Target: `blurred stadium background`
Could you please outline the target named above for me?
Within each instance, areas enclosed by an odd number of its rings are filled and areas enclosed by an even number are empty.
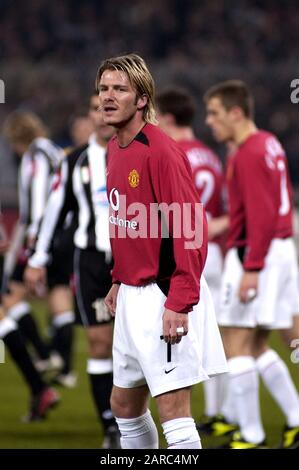
[[[69,0],[49,2],[45,0],[0,0],[0,78],[5,82],[5,104],[0,104],[0,126],[10,111],[17,108],[33,110],[39,114],[49,126],[53,138],[59,145],[70,145],[69,125],[71,117],[79,110],[85,107],[90,93],[93,89],[96,70],[101,60],[108,56],[134,51],[143,56],[152,68],[158,90],[169,84],[183,85],[192,91],[198,102],[198,113],[195,125],[198,134],[222,155],[222,149],[215,147],[205,126],[202,96],[207,87],[222,79],[237,78],[244,79],[250,84],[256,99],[256,120],[259,127],[265,127],[278,135],[287,151],[297,202],[299,189],[299,165],[298,160],[299,138],[298,125],[299,105],[291,103],[291,81],[298,76],[299,10],[297,1],[269,0],[162,0],[129,0]],[[92,405],[85,372],[86,346],[83,333],[78,331],[76,356],[79,384],[76,389],[62,392],[63,402],[46,423],[20,424],[19,418],[26,408],[26,393],[18,374],[8,359],[5,365],[0,364],[0,447],[19,448],[99,448],[101,441],[101,434]],[[0,136],[0,198],[8,221],[15,218],[17,206],[17,160]],[[263,414],[271,445],[277,444],[283,420],[276,406],[262,388]],[[275,335],[272,339],[284,356],[299,387],[298,367],[290,363],[290,354]],[[198,419],[202,411],[201,388],[197,387],[193,399],[194,415]],[[36,304],[37,319],[45,330],[44,305]]]

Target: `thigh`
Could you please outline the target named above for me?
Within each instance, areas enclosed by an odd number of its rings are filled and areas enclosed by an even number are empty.
[[[47,267],[47,284],[49,289],[51,290],[58,286],[69,286],[72,273],[72,260],[67,253],[65,257],[60,254],[54,252],[52,259],[50,263]]]
[[[53,315],[58,315],[64,312],[73,310],[73,297],[70,288],[66,285],[57,285],[52,288],[48,296],[48,303],[50,310]]]
[[[253,351],[253,347],[255,335],[255,329],[251,328],[224,327],[223,327],[221,331],[223,342],[227,358],[230,359],[230,358],[242,355],[252,355]]]
[[[105,262],[105,254],[94,250],[85,250],[75,249],[74,258],[74,280],[75,294],[76,322],[84,326],[93,326],[108,323],[112,321],[112,317],[110,315],[104,302],[104,299],[111,286],[111,276],[110,274],[111,266]]]
[[[112,323],[90,326],[86,328],[86,332],[88,340],[89,348],[89,356],[95,359],[111,358],[112,350],[113,327]]]

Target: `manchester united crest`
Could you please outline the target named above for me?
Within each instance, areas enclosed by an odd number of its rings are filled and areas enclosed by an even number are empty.
[[[139,185],[140,177],[137,171],[138,170],[133,169],[130,173],[128,177],[128,179],[129,183],[132,188],[136,188]]]

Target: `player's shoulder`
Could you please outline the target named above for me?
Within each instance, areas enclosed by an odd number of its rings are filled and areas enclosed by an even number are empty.
[[[86,144],[79,146],[71,150],[66,156],[66,160],[70,167],[73,167],[81,156],[82,156],[82,154],[86,152],[88,146],[87,142]]]
[[[279,141],[277,137],[272,132],[261,129],[259,129],[259,130],[250,136],[247,140],[246,145],[245,147],[258,154],[260,153],[264,154],[266,150],[271,148],[271,146],[279,144]]]
[[[216,173],[222,174],[222,164],[220,158],[216,154],[210,147],[200,140],[196,138],[189,141],[183,141],[179,142],[181,147],[187,155],[189,161],[193,169],[208,169]]]
[[[283,157],[285,156],[285,152],[281,144],[275,134],[265,130],[259,130],[251,135],[237,153],[237,159],[240,165],[248,167],[249,164],[253,168],[263,166],[264,168],[266,163],[269,167],[268,162],[274,158],[281,156]]]
[[[50,156],[53,154],[63,154],[63,148],[58,144],[49,138],[45,137],[39,137],[35,139],[34,140],[31,145],[33,149],[37,151],[41,151],[49,155]]]
[[[144,133],[148,140],[148,144],[152,158],[174,159],[187,158],[184,152],[177,142],[170,137],[161,129],[157,125],[147,124],[144,129]]]
[[[27,152],[30,157],[36,160],[42,159],[48,162],[48,163],[53,169],[57,168],[60,164],[61,160],[63,159],[64,153],[63,149],[53,141],[46,137],[36,137],[31,143],[29,147]]]

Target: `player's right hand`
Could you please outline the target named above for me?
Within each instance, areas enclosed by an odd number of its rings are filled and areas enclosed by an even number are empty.
[[[31,293],[34,293],[40,296],[40,293],[45,290],[46,286],[46,270],[44,267],[36,268],[29,266],[27,266],[24,273],[24,281],[27,287]]]
[[[118,284],[113,284],[105,299],[105,303],[109,311],[112,316],[115,316],[116,311],[117,297],[118,292],[120,285]]]

